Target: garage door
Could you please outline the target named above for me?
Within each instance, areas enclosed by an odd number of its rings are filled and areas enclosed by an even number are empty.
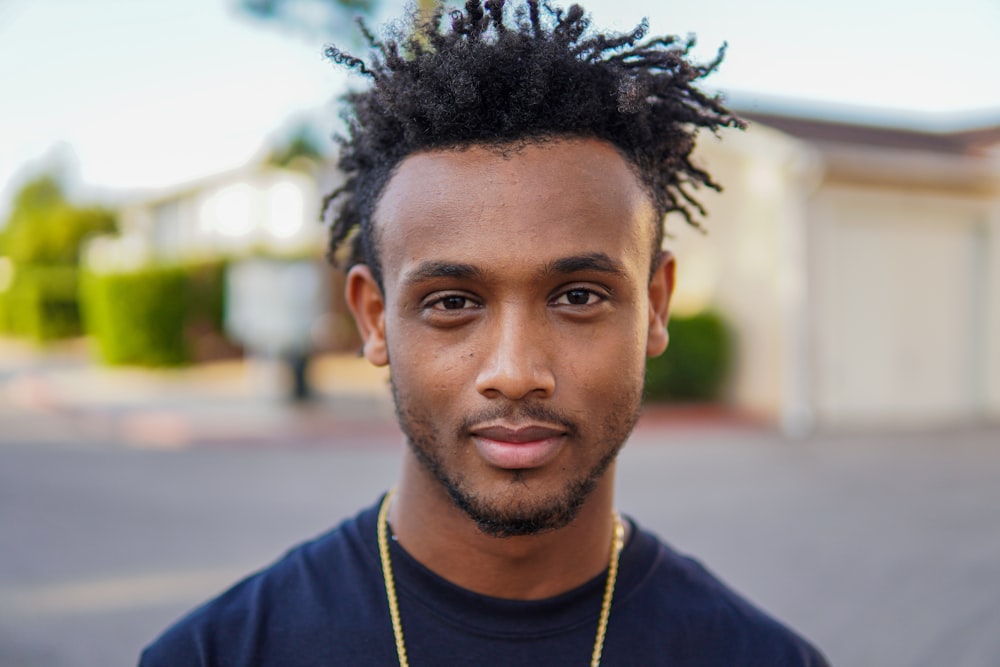
[[[964,420],[977,415],[981,407],[981,380],[977,363],[985,350],[983,314],[985,310],[985,215],[970,203],[909,194],[840,190],[824,193],[818,200],[810,236],[811,316],[815,374],[813,384],[817,415],[823,423],[839,425],[861,424],[922,425]]]

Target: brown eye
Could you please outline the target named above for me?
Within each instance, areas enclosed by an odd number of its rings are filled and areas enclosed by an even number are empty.
[[[439,300],[438,304],[442,309],[449,310],[456,310],[464,308],[468,302],[468,298],[461,296],[448,296]]]
[[[572,289],[562,294],[557,300],[557,302],[565,305],[580,306],[591,305],[597,302],[601,298],[591,290],[583,289]]]

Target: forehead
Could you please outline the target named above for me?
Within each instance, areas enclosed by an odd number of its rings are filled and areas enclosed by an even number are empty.
[[[399,166],[383,192],[375,212],[375,227],[384,278],[388,281],[408,266],[427,261],[453,261],[477,265],[507,267],[556,261],[561,256],[600,253],[616,255],[620,262],[634,261],[648,269],[655,217],[652,202],[627,161],[608,143],[593,139],[568,139],[528,145],[509,150],[478,146],[418,153],[407,157]]]

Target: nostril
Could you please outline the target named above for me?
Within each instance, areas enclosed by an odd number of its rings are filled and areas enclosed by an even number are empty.
[[[477,390],[482,394],[490,396],[502,396],[513,400],[523,398],[533,393],[550,394],[554,389],[554,377],[551,371],[545,366],[537,364],[527,364],[522,361],[516,364],[496,364],[482,371],[477,380]]]

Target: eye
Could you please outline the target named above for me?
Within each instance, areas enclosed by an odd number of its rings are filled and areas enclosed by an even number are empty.
[[[459,296],[448,296],[439,300],[436,305],[446,310],[456,310],[465,307],[469,300],[467,298]]]
[[[442,296],[427,303],[426,308],[439,311],[457,311],[475,307],[477,304],[469,297],[458,294],[450,294]]]
[[[584,306],[596,304],[604,299],[605,297],[589,289],[576,288],[568,290],[557,297],[554,303],[558,305]]]

